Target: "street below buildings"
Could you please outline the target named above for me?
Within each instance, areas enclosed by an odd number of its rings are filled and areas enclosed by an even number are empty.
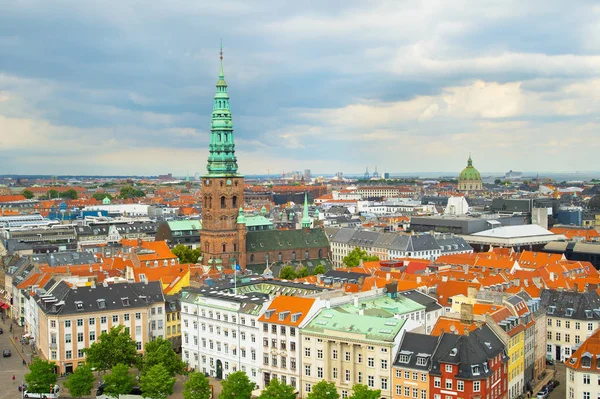
[[[23,363],[22,345],[14,343],[14,336],[20,337],[16,333],[18,329],[14,329],[12,333],[9,331],[10,327],[10,319],[6,317],[4,322],[0,322],[0,326],[3,330],[3,334],[0,334],[0,352],[6,349],[10,349],[12,353],[12,357],[0,357],[0,385],[5,387],[0,390],[0,399],[12,399],[21,398],[21,394],[18,390],[18,386],[24,382],[24,375],[28,372],[28,368]],[[13,382],[13,375],[15,378]]]
[[[552,391],[548,397],[548,399],[566,399],[566,369],[563,363],[556,362],[558,363],[554,366],[556,371],[555,375],[555,379],[556,379],[560,382],[559,386]]]

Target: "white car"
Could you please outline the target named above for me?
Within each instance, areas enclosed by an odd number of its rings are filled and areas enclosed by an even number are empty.
[[[58,399],[59,397],[59,386],[55,385],[52,393],[33,393],[29,392],[25,389],[23,392],[23,398],[30,398],[51,399]]]

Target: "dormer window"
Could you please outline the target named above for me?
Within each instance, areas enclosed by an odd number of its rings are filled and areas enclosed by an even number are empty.
[[[473,365],[471,366],[472,370],[472,374],[475,375],[479,375],[480,373],[480,369],[479,365]]]
[[[425,366],[427,363],[427,358],[422,356],[418,356],[420,357],[417,357],[417,362],[415,363],[419,366]]]
[[[565,315],[569,317],[574,315],[574,309],[572,308],[567,308],[565,312]]]
[[[410,358],[410,356],[405,354],[401,354],[400,356],[399,354],[399,362],[404,363],[408,363]]]
[[[104,299],[99,299],[98,298],[97,303],[99,309],[104,309],[106,308],[106,304]]]
[[[79,301],[75,301],[76,310],[79,311],[83,311],[84,309],[84,307],[83,302]]]
[[[450,356],[456,356],[457,354],[457,348],[453,348],[450,353]]]
[[[275,311],[274,309],[270,309],[265,312],[265,318],[268,319],[272,316]]]
[[[285,319],[289,314],[291,312],[287,311],[283,311],[285,312],[280,312],[279,315],[279,320],[281,321],[285,320]]]
[[[583,355],[581,359],[581,366],[585,368],[590,368],[591,366],[591,355],[590,355],[587,353]]]
[[[297,313],[292,314],[291,319],[292,322],[297,322],[298,320],[302,315],[303,314],[299,312]]]
[[[130,306],[130,302],[128,297],[124,297],[126,298],[121,298],[123,306],[125,307]]]
[[[593,316],[593,314],[591,310],[585,310],[586,319],[587,318],[592,318]]]
[[[547,310],[547,314],[551,314],[550,315],[554,314],[554,313],[556,309],[556,307],[554,306],[549,306]]]

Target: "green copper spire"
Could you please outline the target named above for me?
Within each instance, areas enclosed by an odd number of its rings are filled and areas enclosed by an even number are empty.
[[[223,53],[221,45],[220,58],[220,68],[218,80],[216,86],[211,123],[211,128],[208,163],[207,166],[208,176],[218,177],[219,176],[239,176],[237,173],[238,168],[235,150],[232,119],[230,110],[229,97],[227,91],[227,84],[225,80],[223,66]]]
[[[468,165],[468,166],[472,166],[473,162],[472,161],[471,155],[469,152]]]
[[[307,193],[305,193],[305,198],[303,212],[303,218],[302,216],[301,222],[302,228],[310,228],[311,222],[308,212],[308,208]]]
[[[237,219],[237,223],[240,224],[246,224],[246,217],[245,219],[244,211],[243,207],[240,207],[239,210]]]

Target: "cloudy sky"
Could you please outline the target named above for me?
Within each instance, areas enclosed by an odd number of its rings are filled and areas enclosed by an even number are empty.
[[[379,172],[457,172],[463,167],[470,152],[481,171],[599,171],[600,135],[600,4],[596,1],[529,0],[473,1],[256,0],[236,1],[176,0],[162,1],[0,0],[0,174],[154,174],[170,172],[181,175],[205,172],[210,115],[218,70],[218,54],[221,37],[225,48],[224,66],[231,99],[240,172],[248,174],[310,169],[315,173],[357,173],[378,166]]]

